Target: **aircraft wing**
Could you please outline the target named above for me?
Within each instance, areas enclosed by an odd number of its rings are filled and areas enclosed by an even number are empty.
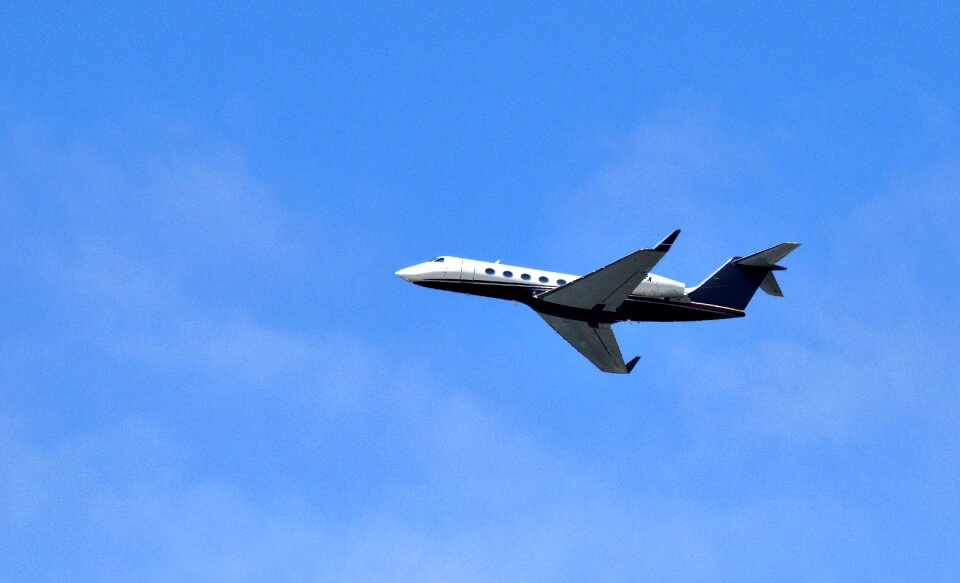
[[[641,249],[570,283],[548,291],[536,296],[544,301],[580,309],[601,309],[614,310],[620,306],[670,248],[681,230],[677,229],[670,234],[653,249]]]
[[[639,359],[639,356],[635,357],[628,363],[624,363],[617,341],[610,324],[593,324],[583,321],[570,319],[537,312],[554,330],[603,372],[629,374]]]

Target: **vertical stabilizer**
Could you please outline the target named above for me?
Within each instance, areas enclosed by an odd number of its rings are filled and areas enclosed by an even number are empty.
[[[775,277],[773,272],[785,270],[785,268],[775,264],[799,246],[799,243],[783,243],[746,257],[736,257],[731,259],[699,285],[687,294],[692,301],[744,310],[754,295],[758,288],[770,295],[782,297],[783,293]]]

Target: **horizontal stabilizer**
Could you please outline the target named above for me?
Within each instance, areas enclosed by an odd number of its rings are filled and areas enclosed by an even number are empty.
[[[738,310],[744,310],[758,289],[762,289],[766,294],[782,297],[783,293],[774,275],[774,271],[782,271],[786,268],[775,264],[798,247],[799,243],[785,242],[745,257],[734,257],[687,294],[692,301],[732,308]]]
[[[774,275],[774,271],[769,271],[761,282],[760,287],[764,292],[772,296],[783,297],[782,291]]]
[[[735,261],[739,265],[753,267],[769,267],[774,265],[781,260],[800,245],[799,243],[786,242],[779,244],[767,249]]]

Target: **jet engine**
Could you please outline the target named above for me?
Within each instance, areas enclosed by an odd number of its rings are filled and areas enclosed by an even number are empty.
[[[679,298],[685,296],[685,284],[668,278],[654,275],[649,275],[633,290],[633,295],[644,297],[663,298]]]

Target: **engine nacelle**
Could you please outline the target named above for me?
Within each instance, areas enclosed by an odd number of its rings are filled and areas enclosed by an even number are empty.
[[[632,294],[643,297],[668,298],[677,298],[685,296],[685,284],[665,277],[649,274],[635,289]]]

